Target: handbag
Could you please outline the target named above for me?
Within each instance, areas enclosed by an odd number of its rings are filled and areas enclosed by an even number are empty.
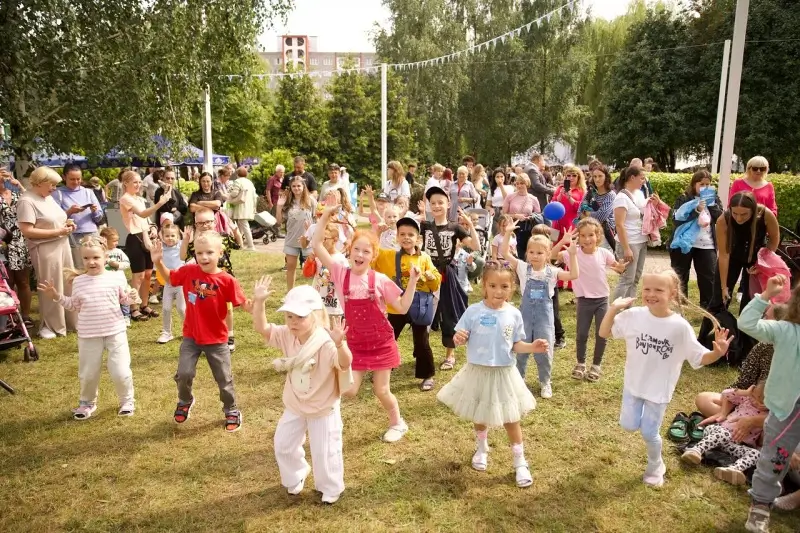
[[[426,326],[431,325],[433,321],[434,309],[433,294],[429,292],[416,291],[412,302],[407,313],[413,325]],[[395,283],[402,289],[403,289],[400,277],[401,269],[401,259],[402,251],[395,252]]]
[[[221,235],[231,235],[233,228],[233,223],[227,215],[222,209],[218,209],[215,213],[215,228],[217,232]]]
[[[302,268],[302,273],[304,277],[309,278],[314,277],[317,272],[317,267],[316,260],[311,258],[307,258],[304,262]]]

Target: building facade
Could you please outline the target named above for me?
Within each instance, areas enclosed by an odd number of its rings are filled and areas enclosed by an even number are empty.
[[[285,73],[289,64],[294,72],[319,73],[312,76],[313,83],[323,91],[335,72],[342,69],[349,64],[351,68],[365,68],[377,66],[377,55],[372,52],[355,53],[349,52],[321,52],[318,48],[318,38],[314,36],[300,35],[284,35],[277,38],[277,52],[259,52],[270,73]],[[278,78],[270,78],[270,87],[274,88],[278,82]]]

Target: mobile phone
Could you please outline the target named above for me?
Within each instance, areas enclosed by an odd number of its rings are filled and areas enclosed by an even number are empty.
[[[89,208],[93,206],[95,204],[90,204],[92,203],[84,205],[83,204],[82,209],[84,209]]]
[[[565,191],[569,191],[571,187],[571,181],[569,178],[565,178],[563,182],[563,188]]]

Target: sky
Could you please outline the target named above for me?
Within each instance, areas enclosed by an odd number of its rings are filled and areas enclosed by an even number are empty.
[[[389,24],[389,12],[382,5],[381,0],[295,0],[295,9],[288,16],[286,25],[279,20],[273,29],[263,34],[259,40],[266,51],[278,51],[277,36],[291,33],[318,37],[318,52],[374,52],[371,37],[376,22],[387,28]],[[629,0],[583,0],[584,5],[591,8],[594,16],[611,19],[626,12]]]

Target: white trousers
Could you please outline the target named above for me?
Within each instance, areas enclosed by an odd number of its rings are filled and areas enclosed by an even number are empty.
[[[172,334],[172,310],[173,302],[175,302],[180,319],[185,320],[185,310],[186,306],[183,294],[182,287],[174,287],[167,282],[164,287],[162,301],[162,323],[163,331]]]
[[[254,249],[254,245],[251,228],[250,229],[249,220],[243,219],[239,219],[235,221],[240,232],[242,232],[244,249],[249,250]]]
[[[134,391],[131,368],[130,369],[131,360],[126,330],[117,334],[105,337],[83,338],[78,337],[80,394],[80,405],[95,405],[97,400],[102,364],[103,351],[108,350],[107,367],[121,404],[134,401]]]
[[[315,489],[327,496],[339,496],[344,490],[342,440],[342,422],[339,403],[337,401],[328,415],[318,418],[306,418],[285,410],[277,425],[274,438],[274,448],[282,485],[288,488],[295,486],[306,476],[308,464],[305,458],[304,442],[307,430],[309,436]]]

